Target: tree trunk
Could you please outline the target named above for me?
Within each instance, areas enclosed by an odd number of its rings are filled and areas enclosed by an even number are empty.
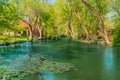
[[[38,27],[39,37],[39,39],[42,39],[42,27],[41,29],[39,25]]]
[[[32,41],[33,39],[33,30],[32,25],[28,22],[24,20],[20,20],[22,21],[22,25],[29,28],[27,29],[29,30],[26,30],[27,35],[29,36],[29,40]]]
[[[29,29],[27,29],[26,32],[27,36],[29,36]]]
[[[29,41],[33,41],[33,34],[32,27],[29,23]]]
[[[67,36],[73,37],[72,36],[71,23],[68,21],[67,20],[66,27],[67,25],[66,32]]]
[[[102,31],[104,39],[106,44],[110,44],[111,43],[107,34],[106,29],[105,31],[105,26],[104,21],[102,15],[99,10],[94,7],[89,3],[85,0],[81,0],[84,5],[88,7],[88,8],[94,12],[94,13],[98,18]]]
[[[85,34],[88,41],[89,39],[93,41],[91,42],[95,42],[95,40],[91,37],[89,32],[87,28],[85,26],[84,22],[81,18],[81,16],[77,13],[79,12],[75,12],[75,16],[77,17],[81,24],[83,29],[85,32]]]

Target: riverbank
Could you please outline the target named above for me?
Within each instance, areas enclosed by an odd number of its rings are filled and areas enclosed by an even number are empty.
[[[0,43],[0,46],[7,46],[11,44],[22,43],[27,41],[29,40],[24,40],[20,41],[17,41],[5,42]]]
[[[0,46],[6,46],[11,44],[20,43],[28,41],[28,38],[25,36],[16,37],[10,36],[0,36]]]
[[[40,40],[70,40],[74,41],[79,42],[90,44],[95,44],[105,46],[116,46],[112,44],[106,45],[108,44],[104,44],[106,43],[102,40],[99,40],[95,42],[91,41],[83,40],[78,39],[74,39],[67,37],[58,37],[52,38],[48,38],[42,37],[44,38],[39,38],[33,39],[33,41]],[[0,35],[0,46],[6,46],[12,44],[21,43],[29,41],[28,38],[29,37],[24,36],[18,37],[14,38],[16,37],[9,37],[7,36],[8,37],[4,36],[1,37]]]
[[[9,36],[0,36],[0,46],[7,46],[11,44],[21,43],[26,42],[30,41],[29,40],[27,36],[21,36],[17,37]],[[40,38],[35,38],[34,37],[33,42],[37,40],[59,40],[63,38],[64,37],[59,38],[61,37],[56,37],[52,38],[48,37],[50,38],[44,37]]]
[[[104,46],[114,46],[112,43],[111,41],[111,44],[106,44],[105,41],[104,41],[101,39],[94,41],[90,41],[86,40],[78,39],[66,38],[73,41],[74,41],[83,43],[92,44]]]

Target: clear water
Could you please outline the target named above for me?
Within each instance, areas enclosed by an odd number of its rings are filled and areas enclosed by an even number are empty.
[[[41,74],[31,74],[28,78],[28,80],[120,80],[120,47],[104,47],[99,45],[80,43],[81,42],[76,42],[64,40],[54,41],[56,40],[53,40],[49,41],[37,41],[33,43],[28,42],[15,44],[13,45],[2,47],[1,45],[0,50],[0,55],[7,58],[12,59],[10,58],[21,59],[19,60],[23,59],[24,61],[29,54],[35,55],[34,54],[48,55],[54,60],[63,62],[67,62],[71,63],[75,65],[77,69],[62,73],[55,74],[50,72],[44,72]]]

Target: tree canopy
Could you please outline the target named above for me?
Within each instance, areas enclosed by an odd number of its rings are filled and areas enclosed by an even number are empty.
[[[119,44],[120,42],[120,37],[119,39],[120,33],[119,23],[120,17],[120,9],[119,4],[120,4],[119,0],[88,0],[90,1],[84,0],[55,0],[55,2],[52,2],[48,0],[1,0],[0,3],[0,32],[2,32],[4,30],[8,30],[16,32],[22,31],[26,31],[26,33],[29,37],[29,40],[33,40],[33,38],[38,37],[36,38],[42,39],[43,37],[50,38],[57,38],[64,35],[65,36],[74,39],[78,39],[78,40],[87,42],[91,43],[95,43],[114,44]],[[19,21],[24,21],[24,23],[29,27],[26,29],[22,29],[26,26],[20,24]]]

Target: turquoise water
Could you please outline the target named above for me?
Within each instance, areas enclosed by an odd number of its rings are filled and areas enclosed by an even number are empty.
[[[120,80],[120,47],[104,47],[99,45],[80,43],[81,42],[76,42],[65,40],[57,40],[59,41],[54,40],[50,40],[48,41],[37,41],[32,43],[28,42],[15,44],[8,46],[0,47],[0,55],[8,59],[12,59],[25,60],[29,55],[29,54],[33,55],[36,54],[47,55],[52,59],[56,61],[63,62],[68,62],[74,64],[76,67],[76,69],[68,71],[69,72],[60,73],[54,74],[56,73],[48,72],[44,72],[40,74],[33,74],[29,75],[28,80]]]

